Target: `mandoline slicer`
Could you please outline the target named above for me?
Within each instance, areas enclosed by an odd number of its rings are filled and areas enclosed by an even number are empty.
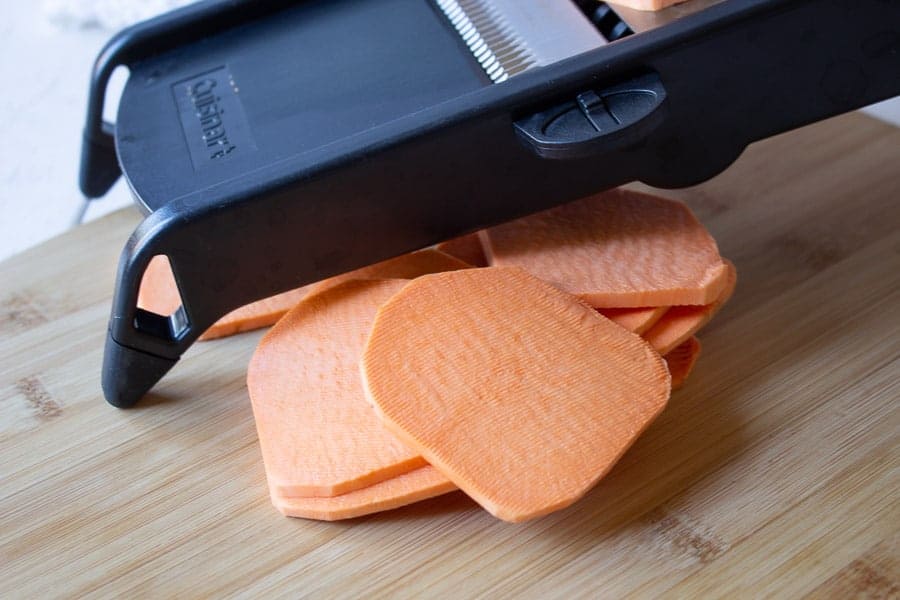
[[[81,166],[81,187],[87,197],[102,196],[121,173],[147,216],[127,243],[121,258],[103,364],[103,388],[108,402],[124,408],[133,404],[157,383],[202,332],[228,311],[251,301],[634,180],[661,187],[691,186],[722,171],[753,141],[900,94],[900,2],[888,0],[696,0],[656,13],[643,13],[592,0],[227,0],[201,2],[122,31],[101,52],[93,71]],[[168,256],[182,297],[182,307],[167,317],[136,308],[142,274],[154,255]],[[130,70],[114,125],[102,121],[104,95],[112,70],[121,64]]]

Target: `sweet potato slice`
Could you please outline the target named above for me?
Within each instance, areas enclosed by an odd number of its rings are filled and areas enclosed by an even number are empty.
[[[484,252],[480,238],[478,233],[473,233],[449,240],[436,245],[436,249],[459,259],[475,267],[484,267],[489,266]]]
[[[619,188],[489,229],[484,236],[486,253],[491,264],[497,266],[518,266],[565,291],[577,295],[596,308],[618,308],[709,304],[720,295],[726,280],[726,269],[714,240],[683,203]]]
[[[271,488],[279,495],[304,497],[335,496],[366,487],[425,465],[424,458],[391,435],[379,421],[364,395],[358,365],[363,347],[379,306],[406,284],[403,280],[358,280],[345,282],[325,291],[310,295],[285,315],[262,339],[249,364],[247,382],[267,475]]]
[[[736,269],[731,262],[726,261],[727,269],[726,286],[716,300],[708,305],[698,306],[675,306],[670,308],[659,321],[642,335],[661,355],[667,354],[687,340],[709,322],[712,318],[730,298],[735,288],[737,280]]]
[[[199,340],[206,340],[228,336],[247,331],[259,329],[273,325],[287,312],[303,299],[310,292],[310,286],[303,286],[289,291],[256,301],[241,307],[227,314],[215,323],[200,336]]]
[[[388,279],[413,279],[425,274],[462,269],[471,268],[471,265],[459,259],[434,249],[426,249],[403,255],[335,276],[312,285],[309,294],[319,293],[346,281],[355,280]]]
[[[668,307],[663,306],[659,307],[604,309],[598,309],[599,312],[609,319],[628,330],[640,335],[646,331],[662,317],[668,309]]]
[[[283,514],[287,516],[331,521],[352,518],[396,508],[447,493],[457,489],[454,484],[433,467],[427,465],[367,487],[334,497],[318,498],[284,497],[273,490],[269,490],[273,505]]]
[[[429,275],[413,280],[380,309],[360,362],[367,393],[388,429],[496,517],[515,523],[562,509],[578,499],[601,478],[664,407],[670,392],[670,375],[661,357],[641,338],[610,321],[580,301],[517,268],[488,267]]]
[[[685,2],[687,0],[610,0],[611,4],[644,11],[658,11],[677,4]]]
[[[307,294],[310,286],[303,286],[277,295],[259,300],[238,308],[222,317],[200,336],[200,340],[212,339],[261,328],[272,325]],[[181,304],[181,299],[168,258],[162,254],[152,258],[143,276],[139,290],[137,306],[161,315],[171,315]]]
[[[152,258],[144,272],[138,294],[137,307],[164,316],[168,316],[174,313],[181,305],[181,299],[168,257],[160,254]]]
[[[308,294],[325,290],[342,282],[354,279],[407,279],[433,272],[470,267],[471,265],[437,250],[424,250],[402,256],[328,279],[318,283],[304,286],[242,306],[224,316],[200,336],[200,341],[223,337],[272,325]],[[138,296],[138,307],[167,316],[173,312],[182,304],[168,258],[164,256],[157,256],[152,259],[143,277]]]
[[[695,337],[691,337],[663,357],[666,362],[672,379],[672,390],[681,388],[684,384],[692,371],[701,352],[702,347],[700,341]]]

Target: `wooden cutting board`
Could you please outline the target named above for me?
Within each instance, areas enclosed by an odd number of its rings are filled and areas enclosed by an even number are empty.
[[[900,563],[900,131],[860,115],[847,115],[755,145],[726,173],[699,187],[667,194],[686,199],[719,240],[722,253],[736,263],[741,277],[734,299],[701,336],[705,349],[694,375],[661,417],[589,496],[567,510],[520,526],[498,522],[459,492],[389,513],[335,524],[283,518],[270,505],[243,375],[259,333],[197,344],[138,408],[122,411],[104,404],[99,383],[101,356],[118,253],[139,218],[134,210],[115,213],[0,264],[0,596],[34,598],[53,596],[219,596],[228,594],[336,597],[585,596],[786,596],[847,597],[853,593],[898,597]]]

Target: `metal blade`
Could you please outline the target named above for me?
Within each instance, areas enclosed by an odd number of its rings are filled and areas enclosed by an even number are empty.
[[[492,81],[499,83],[514,75],[535,67],[550,64],[606,44],[606,40],[574,3],[568,0],[557,1],[539,0],[435,0]]]

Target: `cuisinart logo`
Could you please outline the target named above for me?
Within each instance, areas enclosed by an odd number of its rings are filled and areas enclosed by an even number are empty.
[[[256,150],[239,97],[239,89],[232,76],[225,66],[174,84],[173,89],[181,123],[194,167],[198,169],[217,163],[240,152]]]
[[[228,139],[224,120],[226,111],[221,108],[218,103],[222,99],[215,94],[218,80],[207,77],[189,86],[187,90],[202,132],[202,138],[209,152],[209,159],[216,159],[221,158],[234,151],[237,147]]]

